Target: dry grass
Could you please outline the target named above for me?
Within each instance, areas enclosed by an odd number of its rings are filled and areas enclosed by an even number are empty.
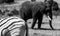
[[[58,30],[42,30],[38,29],[36,30],[30,29],[31,26],[33,21],[31,20],[33,19],[30,19],[27,21],[32,23],[28,23],[29,29],[29,36],[60,36],[60,31]],[[60,16],[59,15],[56,19],[55,17],[55,15],[52,23],[52,24],[55,29],[60,29],[60,19],[59,21]],[[43,22],[45,21],[46,22],[47,20],[48,23],[43,24],[42,25],[41,27],[44,28],[50,28],[49,24],[48,24],[49,22],[48,21],[49,20],[45,17],[44,16]],[[35,27],[36,29],[37,27],[37,23]]]

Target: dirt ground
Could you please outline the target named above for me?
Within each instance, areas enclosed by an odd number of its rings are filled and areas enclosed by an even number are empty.
[[[27,23],[29,27],[29,36],[60,36],[60,30],[44,30],[36,29],[32,29],[30,28],[32,24],[33,20],[31,19],[30,18],[27,22],[29,23]],[[57,19],[54,15],[53,17],[52,24],[55,29],[60,29],[60,18],[59,20],[60,16],[57,16]],[[50,28],[51,29],[49,25],[49,21],[47,17],[46,19],[45,15],[43,19],[44,25],[43,23],[41,27],[44,28]],[[36,23],[35,28],[37,28],[37,24]]]

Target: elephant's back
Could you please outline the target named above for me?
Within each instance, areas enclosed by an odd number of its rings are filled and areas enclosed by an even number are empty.
[[[41,1],[37,2],[36,1],[33,7],[31,8],[34,8],[32,9],[36,11],[45,9],[45,3]]]

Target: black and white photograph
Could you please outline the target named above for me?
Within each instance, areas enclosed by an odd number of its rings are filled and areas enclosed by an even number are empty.
[[[0,36],[60,36],[60,0],[0,0]]]

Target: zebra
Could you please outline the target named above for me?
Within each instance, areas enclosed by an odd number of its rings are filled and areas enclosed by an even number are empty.
[[[5,17],[0,19],[0,36],[27,36],[27,29],[25,21],[21,18],[17,16],[13,15],[14,16],[9,16],[7,13],[8,16]]]

